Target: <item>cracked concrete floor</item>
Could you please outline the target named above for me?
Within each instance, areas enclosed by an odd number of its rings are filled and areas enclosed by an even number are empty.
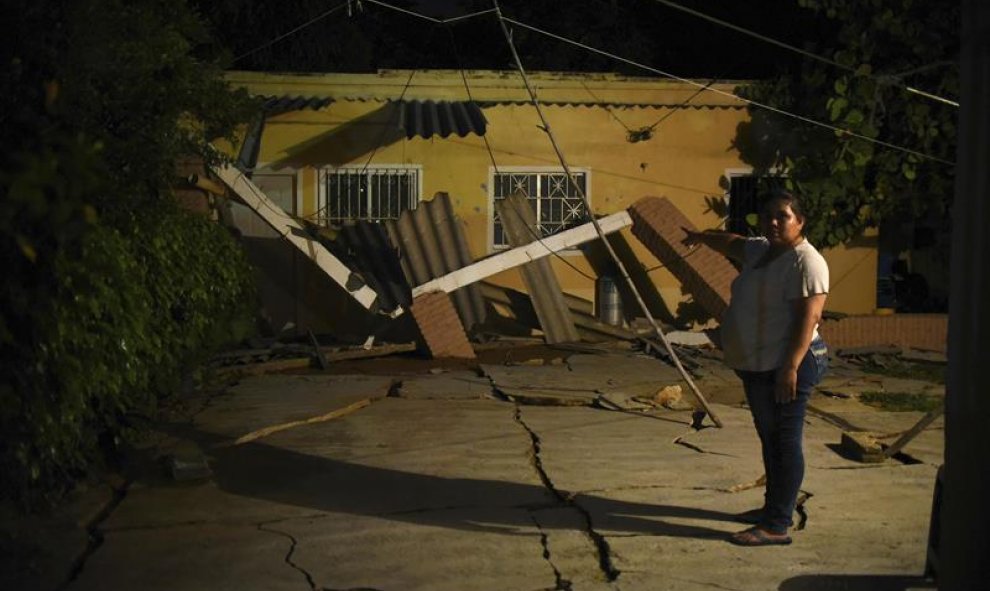
[[[758,445],[746,408],[716,405],[725,428],[692,431],[687,411],[617,412],[586,406],[531,406],[505,401],[491,384],[466,371],[391,377],[279,375],[252,378],[204,402],[189,424],[168,427],[170,437],[193,443],[210,459],[211,480],[176,484],[151,469],[134,480],[120,504],[98,527],[102,539],[67,589],[206,589],[453,590],[514,589],[903,589],[923,568],[930,504],[942,439],[938,425],[906,448],[920,463],[861,465],[838,456],[828,445],[838,443],[841,430],[824,418],[809,416],[807,424],[806,528],[795,533],[792,547],[736,548],[724,539],[739,528],[732,515],[760,504],[761,489],[728,490],[761,476]],[[640,366],[639,376],[622,375],[634,392],[671,383],[668,367],[618,358],[578,359],[568,363],[568,389],[585,381],[600,392],[603,368]],[[546,374],[562,368],[524,367],[509,372],[517,383],[546,384]],[[231,444],[239,437],[271,425],[294,425],[240,445]],[[361,400],[371,404],[330,420],[302,423]],[[915,417],[882,412],[884,427],[907,428]]]

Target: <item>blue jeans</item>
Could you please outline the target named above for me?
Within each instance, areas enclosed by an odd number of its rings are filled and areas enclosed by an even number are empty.
[[[797,394],[795,399],[786,403],[776,403],[775,396],[776,371],[753,372],[736,370],[742,380],[746,396],[761,443],[766,477],[766,488],[763,515],[760,526],[773,533],[785,533],[793,523],[791,519],[804,474],[804,462],[802,444],[804,420],[808,398],[813,387],[822,379],[828,364],[828,355],[825,343],[819,338],[815,338],[799,367],[797,377]]]

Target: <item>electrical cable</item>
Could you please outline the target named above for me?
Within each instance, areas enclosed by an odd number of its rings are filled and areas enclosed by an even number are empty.
[[[289,31],[272,39],[272,40],[247,52],[241,54],[233,59],[231,64],[236,63],[242,59],[251,55],[261,50],[271,46],[280,41],[321,20],[339,10],[346,7],[350,4],[350,0],[348,0],[343,3],[330,9],[323,13],[303,23]]]
[[[590,280],[594,281],[596,278],[586,273],[565,258],[559,253],[547,246],[540,235],[526,223],[521,214],[513,208],[508,209],[523,222],[522,226],[525,227],[532,237],[543,246],[552,255],[580,275]],[[452,30],[448,27],[446,27],[451,44],[468,99],[469,101],[474,102],[473,96],[464,70],[457,43]],[[494,153],[489,140],[487,134],[482,136],[483,142],[486,148],[496,175],[501,175]],[[586,210],[589,216],[591,212]],[[494,187],[493,189],[493,200],[494,198]],[[529,198],[528,193],[525,197]]]
[[[625,281],[628,288],[635,297],[640,308],[664,346],[670,358],[704,410],[717,427],[722,427],[722,423],[714,413],[682,364],[659,324],[652,315],[621,260],[607,239],[598,221],[592,216],[591,221],[598,235],[616,267]],[[590,212],[590,205],[582,188],[575,182],[566,161],[540,105],[535,92],[531,86],[507,26],[507,20],[502,14],[497,0],[492,0],[504,35],[524,84],[543,125],[543,128],[549,139],[567,176],[574,184],[585,204],[586,209]],[[696,416],[695,425],[700,426],[700,422]]]
[[[440,19],[399,7],[377,0],[363,0],[373,4],[378,5],[388,9],[429,21],[436,24],[446,24],[461,21],[495,12],[495,9],[488,9],[454,17],[444,19]]]
[[[378,141],[365,162],[361,170],[362,175],[366,174],[374,157],[383,146],[389,132],[393,127],[393,123],[398,116],[398,109],[395,110],[394,117],[390,117],[387,123],[383,128]],[[401,110],[401,105],[415,75],[416,71],[414,68],[410,73],[402,90],[396,102]],[[329,198],[328,200],[314,212],[304,217],[307,219],[319,219],[320,215],[328,210],[329,206]],[[428,44],[435,32],[435,28],[431,28],[424,40],[424,45]],[[329,225],[329,219],[326,224]],[[318,182],[322,182],[321,178]]]
[[[658,3],[746,35],[791,51],[811,59],[851,72],[856,72],[857,68],[850,66],[844,65],[832,59],[827,58],[767,36],[676,3],[670,0],[653,0]],[[914,70],[894,76],[885,76],[869,75],[874,79],[881,83],[892,85],[913,94],[959,108],[958,102],[898,82],[899,78],[909,73],[929,68],[928,65]]]
[[[612,59],[640,69],[721,95],[729,97],[751,106],[756,107],[810,124],[830,130],[840,135],[854,138],[891,149],[950,166],[955,166],[954,162],[902,146],[870,137],[773,106],[739,96],[733,93],[715,88],[693,80],[687,79],[583,43],[539,28],[505,16],[498,12],[501,20],[531,31]],[[430,21],[443,23],[443,20],[393,6],[380,0],[365,0],[380,6],[412,15]],[[491,11],[482,11],[468,16],[477,16]]]
[[[856,133],[850,130],[831,125],[820,121],[759,102],[741,97],[731,92],[709,87],[706,91],[733,98],[741,102],[801,121],[816,126],[828,129],[841,135],[852,137],[922,158],[947,165],[954,166],[954,162],[937,157],[902,146]],[[534,32],[587,50],[662,76],[687,84],[701,88],[706,87],[702,83],[681,77],[611,53],[507,17],[502,17],[505,21]]]

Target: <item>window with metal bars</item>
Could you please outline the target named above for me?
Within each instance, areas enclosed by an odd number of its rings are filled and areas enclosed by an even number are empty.
[[[417,208],[420,196],[421,171],[419,167],[375,167],[371,168],[337,168],[321,170],[320,219],[324,225],[339,225],[344,222],[357,220],[380,221],[398,218],[403,211]]]
[[[582,191],[590,199],[588,184],[588,171],[571,169],[573,181],[569,180],[564,172],[560,170],[547,171],[518,169],[512,170],[500,169],[498,173],[493,173],[492,196],[494,200],[502,199],[518,191],[524,191],[536,212],[539,236],[548,236],[589,221],[589,217],[581,196]],[[496,249],[509,247],[509,244],[497,212],[493,206],[493,245]]]
[[[726,221],[726,230],[746,236],[760,235],[758,217],[763,206],[762,200],[771,190],[783,188],[784,176],[757,176],[751,175],[734,175],[730,177],[730,184],[728,204],[728,217]]]

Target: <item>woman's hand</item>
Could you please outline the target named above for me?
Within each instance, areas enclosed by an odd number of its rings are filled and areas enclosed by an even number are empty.
[[[702,244],[703,240],[702,238],[704,233],[688,229],[682,226],[682,230],[684,231],[686,235],[682,242],[686,246],[690,247],[698,244]]]
[[[797,368],[790,368],[785,366],[778,369],[776,373],[775,388],[775,398],[776,402],[781,404],[788,403],[796,399],[797,373]]]

